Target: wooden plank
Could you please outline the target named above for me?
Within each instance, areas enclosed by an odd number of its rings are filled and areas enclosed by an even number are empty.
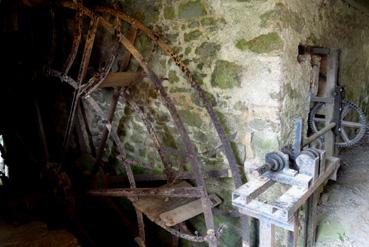
[[[318,188],[321,184],[327,180],[336,169],[336,168],[339,164],[339,159],[335,157],[329,157],[325,160],[327,161],[326,167],[326,171],[318,177],[315,182],[306,192],[302,197],[300,197],[298,201],[297,200],[293,206],[294,207],[289,208],[289,212],[294,212],[298,210],[304,203]]]
[[[252,200],[250,203],[246,204],[244,203],[238,204],[233,201],[233,205],[239,208],[240,213],[253,217],[260,219],[266,219],[276,225],[288,230],[293,231],[293,225],[290,224],[293,222],[293,217],[288,217],[285,210],[281,210],[277,207],[260,202],[256,200]],[[324,181],[326,181],[339,164],[339,159],[335,157],[330,157],[326,159],[327,163],[326,165],[327,169],[315,182],[302,196],[298,198],[298,201],[294,200],[294,204],[289,206],[290,215],[298,210],[313,193]]]
[[[109,73],[105,80],[101,83],[100,88],[113,87],[124,87],[128,86],[132,83],[142,80],[144,76],[142,72],[117,72],[113,73]]]
[[[260,179],[256,180],[253,180],[249,182],[248,182],[237,189],[237,190],[232,193],[232,202],[235,206],[239,205],[241,207],[245,206],[246,204],[250,202],[265,191],[276,182],[273,181],[268,179],[264,180],[258,180]]]
[[[268,178],[276,182],[284,184],[293,185],[299,186],[307,188],[310,186],[312,179],[312,177],[305,174],[298,174],[294,176],[292,176],[285,174],[282,172],[274,173],[276,172],[266,172],[263,176]]]
[[[319,200],[320,194],[321,193],[315,192],[308,200],[305,205],[306,208],[305,213],[305,220],[304,225],[305,223],[304,230],[305,230],[304,235],[304,240],[303,245],[304,247],[313,246],[316,240],[316,236],[317,218],[317,205]]]
[[[295,206],[298,201],[303,197],[308,190],[305,188],[300,187],[296,186],[293,186],[288,190],[280,197],[274,202],[272,204],[273,208],[277,210],[281,210],[285,212],[285,216],[287,221],[293,217],[296,211],[296,207]]]
[[[159,215],[159,217],[164,223],[168,227],[176,225],[194,217],[202,213],[203,213],[202,207],[201,204],[201,199],[200,199],[193,201],[166,212],[163,213]],[[221,203],[221,199],[215,195],[209,195],[209,199],[211,200],[211,207],[215,207]]]
[[[282,211],[278,210],[273,212],[273,208],[272,206],[262,202],[256,201],[258,200],[254,200],[250,203],[246,205],[248,206],[241,208],[239,208],[239,213],[247,215],[256,218],[260,220],[269,221],[276,226],[280,227],[287,230],[292,231],[294,230],[293,221],[289,222],[286,221]]]
[[[259,237],[260,235],[259,239],[260,243],[259,242],[260,247],[274,247],[275,245],[275,229],[274,225],[270,222],[261,220],[260,222],[260,226],[259,233],[260,231]]]

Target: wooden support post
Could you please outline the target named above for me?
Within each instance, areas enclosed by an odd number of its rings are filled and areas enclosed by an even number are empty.
[[[267,221],[260,220],[260,225],[259,230],[260,234],[259,246],[262,247],[275,247],[275,227],[271,222]]]
[[[338,86],[338,82],[339,60],[340,54],[339,49],[331,49],[327,57],[327,77],[326,82],[324,86],[324,89],[321,96],[324,97],[334,97],[336,87]],[[335,135],[333,131],[330,131],[325,134],[324,140],[325,138],[325,144],[324,146],[328,156],[333,156],[335,152]],[[325,114],[326,124],[327,125],[334,120],[335,103],[331,104],[326,103],[326,110]]]
[[[297,247],[299,232],[299,222],[298,211],[297,211],[294,216],[294,230],[292,231],[287,231],[287,247]]]
[[[320,195],[320,193],[319,192],[315,192],[308,200],[305,205],[306,209],[305,214],[305,220],[304,233],[305,231],[304,238],[304,242],[303,246],[306,247],[312,246],[315,244],[316,238],[317,218],[317,207]]]

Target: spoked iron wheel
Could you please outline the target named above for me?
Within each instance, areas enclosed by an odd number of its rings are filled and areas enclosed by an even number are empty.
[[[358,106],[351,102],[347,101],[342,101],[342,111],[340,119],[341,123],[340,132],[336,139],[336,146],[341,147],[348,147],[357,144],[364,136],[366,132],[366,119],[364,114],[362,110]],[[313,132],[317,132],[323,128],[326,124],[325,114],[326,110],[326,103],[317,103],[312,109],[310,113],[309,120],[309,125]]]

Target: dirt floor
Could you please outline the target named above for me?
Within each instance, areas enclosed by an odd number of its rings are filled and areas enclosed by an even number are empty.
[[[321,204],[319,210],[319,225],[317,239],[317,247],[334,247],[338,246],[369,247],[369,146],[366,145],[353,148],[342,152],[340,156],[343,162],[340,169],[337,182],[330,182],[326,188],[325,192],[322,196]]]
[[[0,246],[5,247],[79,247],[78,241],[72,234],[65,230],[49,230],[45,223],[39,222],[30,222],[30,223],[19,225],[12,225],[0,223]]]

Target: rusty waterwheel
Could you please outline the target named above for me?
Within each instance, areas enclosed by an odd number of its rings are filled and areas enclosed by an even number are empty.
[[[138,31],[143,33],[167,55],[171,58],[184,74],[193,89],[198,95],[207,111],[221,141],[224,154],[228,160],[233,180],[236,188],[242,185],[240,171],[225,132],[205,92],[196,81],[188,68],[174,52],[167,43],[162,40],[157,34],[137,20],[116,9],[105,7],[101,7],[91,10],[79,3],[64,1],[58,7],[66,8],[75,12],[74,27],[74,33],[71,50],[62,68],[58,70],[54,68],[49,68],[49,75],[56,77],[70,85],[74,90],[64,141],[64,148],[68,147],[75,119],[79,114],[80,101],[88,106],[104,121],[104,128],[101,139],[96,152],[96,161],[100,161],[108,138],[111,138],[119,154],[119,159],[128,177],[130,188],[110,189],[90,191],[90,195],[101,196],[126,197],[130,199],[135,207],[139,231],[136,240],[139,246],[145,246],[145,234],[143,214],[175,236],[197,242],[208,242],[209,246],[217,246],[217,239],[223,231],[223,227],[215,228],[212,207],[220,203],[219,199],[208,194],[198,154],[194,146],[171,98],[166,91],[162,84],[162,80],[151,70],[145,58],[134,45],[135,39]],[[192,169],[189,175],[182,178],[195,180],[196,187],[190,187],[177,182],[175,186],[167,186],[153,188],[137,188],[135,178],[131,168],[132,163],[145,166],[142,162],[128,159],[127,155],[116,131],[111,124],[119,98],[122,97],[126,99],[127,103],[141,118],[153,142],[165,169],[165,174],[170,185],[172,185],[174,180],[182,177],[170,169],[170,161],[161,145],[157,134],[151,124],[145,111],[133,101],[128,101],[129,96],[125,89],[126,85],[143,76],[147,77],[154,87],[159,93],[163,103],[168,110],[185,149],[186,158],[191,164]],[[198,214],[203,213],[207,229],[206,235],[198,236],[179,231],[164,222],[162,215],[149,215],[145,209],[145,199],[153,196],[160,197],[190,199],[188,203],[196,203],[201,209]],[[101,26],[114,37],[117,45],[124,47],[127,51],[121,61],[120,71],[116,73],[111,73],[111,69],[116,57],[116,48],[99,73],[95,73],[91,78],[86,79],[87,71],[96,34]],[[115,91],[108,113],[104,113],[98,103],[89,95],[100,87],[115,87]],[[84,43],[81,59],[76,79],[69,76],[72,65],[77,64],[76,58],[83,39],[82,21],[88,19],[90,23]],[[248,218],[240,215],[244,242],[248,243]],[[140,65],[141,72],[126,72],[131,57]],[[120,28],[122,22],[128,23],[130,27],[127,33],[123,33]]]

